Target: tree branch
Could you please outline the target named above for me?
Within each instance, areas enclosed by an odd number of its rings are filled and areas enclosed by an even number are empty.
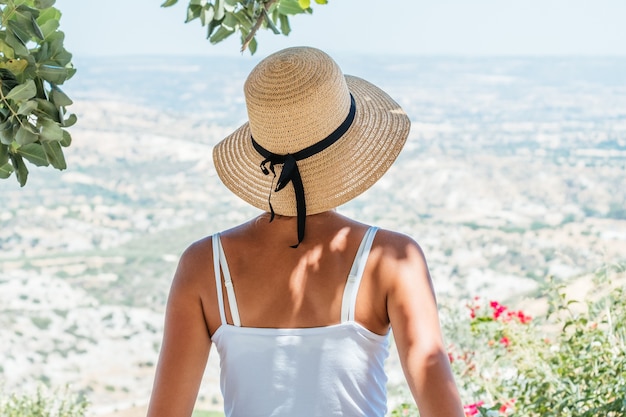
[[[267,12],[272,5],[277,1],[275,0],[268,0],[264,5],[264,7],[261,12],[254,25],[251,29],[249,33],[244,40],[242,44],[241,50],[242,54],[247,48],[261,26],[266,17],[269,19]]]

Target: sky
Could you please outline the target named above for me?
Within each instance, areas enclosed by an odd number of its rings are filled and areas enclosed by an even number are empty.
[[[331,53],[354,53],[480,56],[541,55],[561,55],[626,56],[626,0],[329,0],[327,5],[313,4],[313,15],[297,15],[291,19],[292,34],[287,37],[266,32],[260,33],[257,55],[265,55],[288,46],[305,45],[321,48]],[[199,20],[184,24],[186,7],[190,0],[179,0],[178,4],[169,8],[159,7],[163,0],[57,0],[56,7],[62,11],[61,28],[66,34],[65,46],[75,57],[148,54],[177,55],[223,55],[240,56],[238,39],[235,35],[218,45],[211,45],[205,38],[206,29],[201,27]]]

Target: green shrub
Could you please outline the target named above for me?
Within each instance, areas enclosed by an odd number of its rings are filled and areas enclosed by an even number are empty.
[[[548,279],[541,297],[547,301],[547,311],[532,318],[523,310],[513,310],[497,301],[475,298],[464,306],[452,308],[447,316],[455,319],[443,322],[446,332],[455,343],[450,347],[449,356],[465,405],[466,416],[573,417],[611,417],[626,416],[626,294],[624,266],[614,265],[603,269],[596,274],[591,293],[578,300],[568,293],[568,287],[563,283]],[[393,411],[392,416],[419,416],[415,406],[404,404]]]
[[[194,410],[192,417],[224,417],[224,415],[222,412],[212,411]]]
[[[39,388],[34,395],[22,394],[3,394],[0,398],[0,416],[5,417],[85,417],[88,404],[85,398],[79,395],[71,395],[66,390],[63,392],[45,393]]]

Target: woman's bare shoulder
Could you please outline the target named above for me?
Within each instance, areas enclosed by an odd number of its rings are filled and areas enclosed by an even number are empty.
[[[423,252],[419,244],[411,236],[395,231],[384,229],[378,229],[374,243],[374,248],[378,248],[381,252],[381,256],[386,260],[392,261],[393,260],[400,261],[412,258],[413,256],[418,255],[418,257],[423,258]]]
[[[194,286],[198,284],[205,286],[208,278],[213,276],[213,271],[212,236],[208,236],[190,244],[183,252],[180,257],[174,280],[175,283]]]
[[[377,233],[372,249],[372,254],[376,261],[381,278],[388,280],[395,280],[404,277],[419,277],[429,279],[428,269],[425,257],[421,247],[413,238],[405,234],[394,231],[384,229],[380,229]]]

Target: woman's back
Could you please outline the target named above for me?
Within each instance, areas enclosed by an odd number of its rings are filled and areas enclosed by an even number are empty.
[[[357,251],[368,226],[351,220],[333,212],[328,212],[309,217],[309,230],[306,241],[297,249],[290,249],[285,242],[292,241],[295,227],[295,219],[278,217],[270,225],[264,216],[221,234],[221,240],[236,290],[236,297],[242,326],[269,328],[305,328],[326,326],[339,323],[340,319],[343,291]],[[378,334],[386,334],[389,326],[384,295],[384,277],[377,275],[375,265],[380,255],[380,249],[374,248],[367,262],[357,300],[356,311],[356,321],[372,332]],[[203,305],[212,307],[205,310],[211,335],[219,326],[219,315],[215,303],[215,282],[206,282],[209,289],[203,297]],[[224,288],[227,321],[232,324],[226,292]],[[379,236],[390,232],[380,231]]]
[[[386,378],[384,362],[388,355],[388,335],[375,334],[355,321],[354,313],[357,295],[376,229],[370,227],[362,238],[351,266],[343,277],[339,313],[333,323],[315,326],[284,327],[246,326],[244,320],[240,321],[239,295],[245,284],[254,281],[241,279],[231,271],[219,236],[215,235],[212,240],[218,302],[221,324],[211,338],[220,356],[222,390],[226,416],[373,416],[384,416],[386,412]],[[293,306],[311,304],[310,308],[321,309],[314,303],[321,297],[309,297],[301,293],[289,302],[279,304],[288,315],[294,317],[305,314],[307,308],[299,309],[298,314],[293,314]],[[298,276],[297,285],[306,284],[311,278],[306,269],[289,277]],[[317,272],[324,273],[324,250],[320,249]],[[234,325],[225,323],[226,299]],[[273,281],[282,287],[293,287],[293,282],[286,286],[278,279]],[[265,304],[274,300],[257,301],[255,304]],[[326,277],[319,276],[314,278],[324,282]],[[322,291],[321,295],[335,291]],[[223,297],[222,289],[228,294]]]

